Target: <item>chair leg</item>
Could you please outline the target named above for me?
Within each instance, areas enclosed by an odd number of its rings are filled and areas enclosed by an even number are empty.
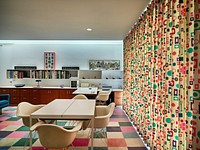
[[[27,142],[30,140],[28,140],[30,137],[30,133],[29,131],[28,137],[25,142],[23,149],[24,150],[25,150],[25,148],[27,144]],[[32,135],[34,139],[34,133],[37,133],[35,132],[34,131]]]

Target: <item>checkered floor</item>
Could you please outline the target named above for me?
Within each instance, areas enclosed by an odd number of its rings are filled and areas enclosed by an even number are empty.
[[[94,150],[147,150],[147,149],[140,138],[132,125],[123,111],[120,107],[116,107],[114,112],[106,129],[107,140],[99,136],[94,135]],[[23,125],[22,120],[16,116],[16,107],[7,107],[3,109],[2,115],[0,115],[0,150],[20,150],[24,149],[29,150],[29,140],[28,138],[29,128]],[[73,143],[73,147],[69,147],[69,150],[73,149],[78,150],[86,150],[90,149],[90,140],[88,137],[90,130],[88,129],[83,132],[81,131],[78,133],[76,138]],[[42,150],[44,149],[41,145],[37,136],[35,133],[33,140],[33,150]],[[62,126],[66,125],[66,121],[58,121],[57,124]],[[26,146],[24,148],[25,142]]]

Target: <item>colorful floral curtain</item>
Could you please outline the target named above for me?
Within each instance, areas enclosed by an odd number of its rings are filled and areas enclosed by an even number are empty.
[[[153,0],[149,5],[146,10],[134,26],[129,34],[124,40],[124,94],[123,107],[135,125],[147,144],[153,149],[162,150],[187,150],[191,149],[196,150],[200,150],[200,61],[200,6],[200,1],[188,0]]]

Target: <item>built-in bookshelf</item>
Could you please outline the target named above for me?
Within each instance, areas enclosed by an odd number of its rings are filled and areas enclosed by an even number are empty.
[[[10,79],[21,79],[25,78],[36,79],[70,79],[72,77],[78,77],[78,71],[76,70],[37,70],[33,69],[35,70],[30,70],[24,69],[26,70],[21,69],[23,70],[15,69],[8,69],[7,72],[7,78]]]
[[[103,86],[112,86],[110,87],[121,89],[123,86],[123,71],[119,70],[76,70],[80,68],[71,68],[73,70],[66,70],[70,68],[65,67],[60,70],[45,70],[33,68],[28,69],[30,68],[19,69],[21,68],[13,69],[8,69],[7,72],[7,78],[10,79],[21,79],[25,78],[34,79],[66,79],[79,81],[78,82],[80,88],[83,85],[96,86],[100,88]]]
[[[36,79],[70,79],[72,77],[78,77],[78,71],[73,70],[69,71],[71,70],[31,70],[31,78]]]

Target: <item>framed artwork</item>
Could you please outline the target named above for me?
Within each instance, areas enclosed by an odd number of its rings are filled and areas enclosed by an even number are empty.
[[[92,70],[120,70],[120,60],[89,60],[89,69]]]
[[[56,61],[56,53],[54,52],[44,52],[44,69],[53,70],[55,69]]]

